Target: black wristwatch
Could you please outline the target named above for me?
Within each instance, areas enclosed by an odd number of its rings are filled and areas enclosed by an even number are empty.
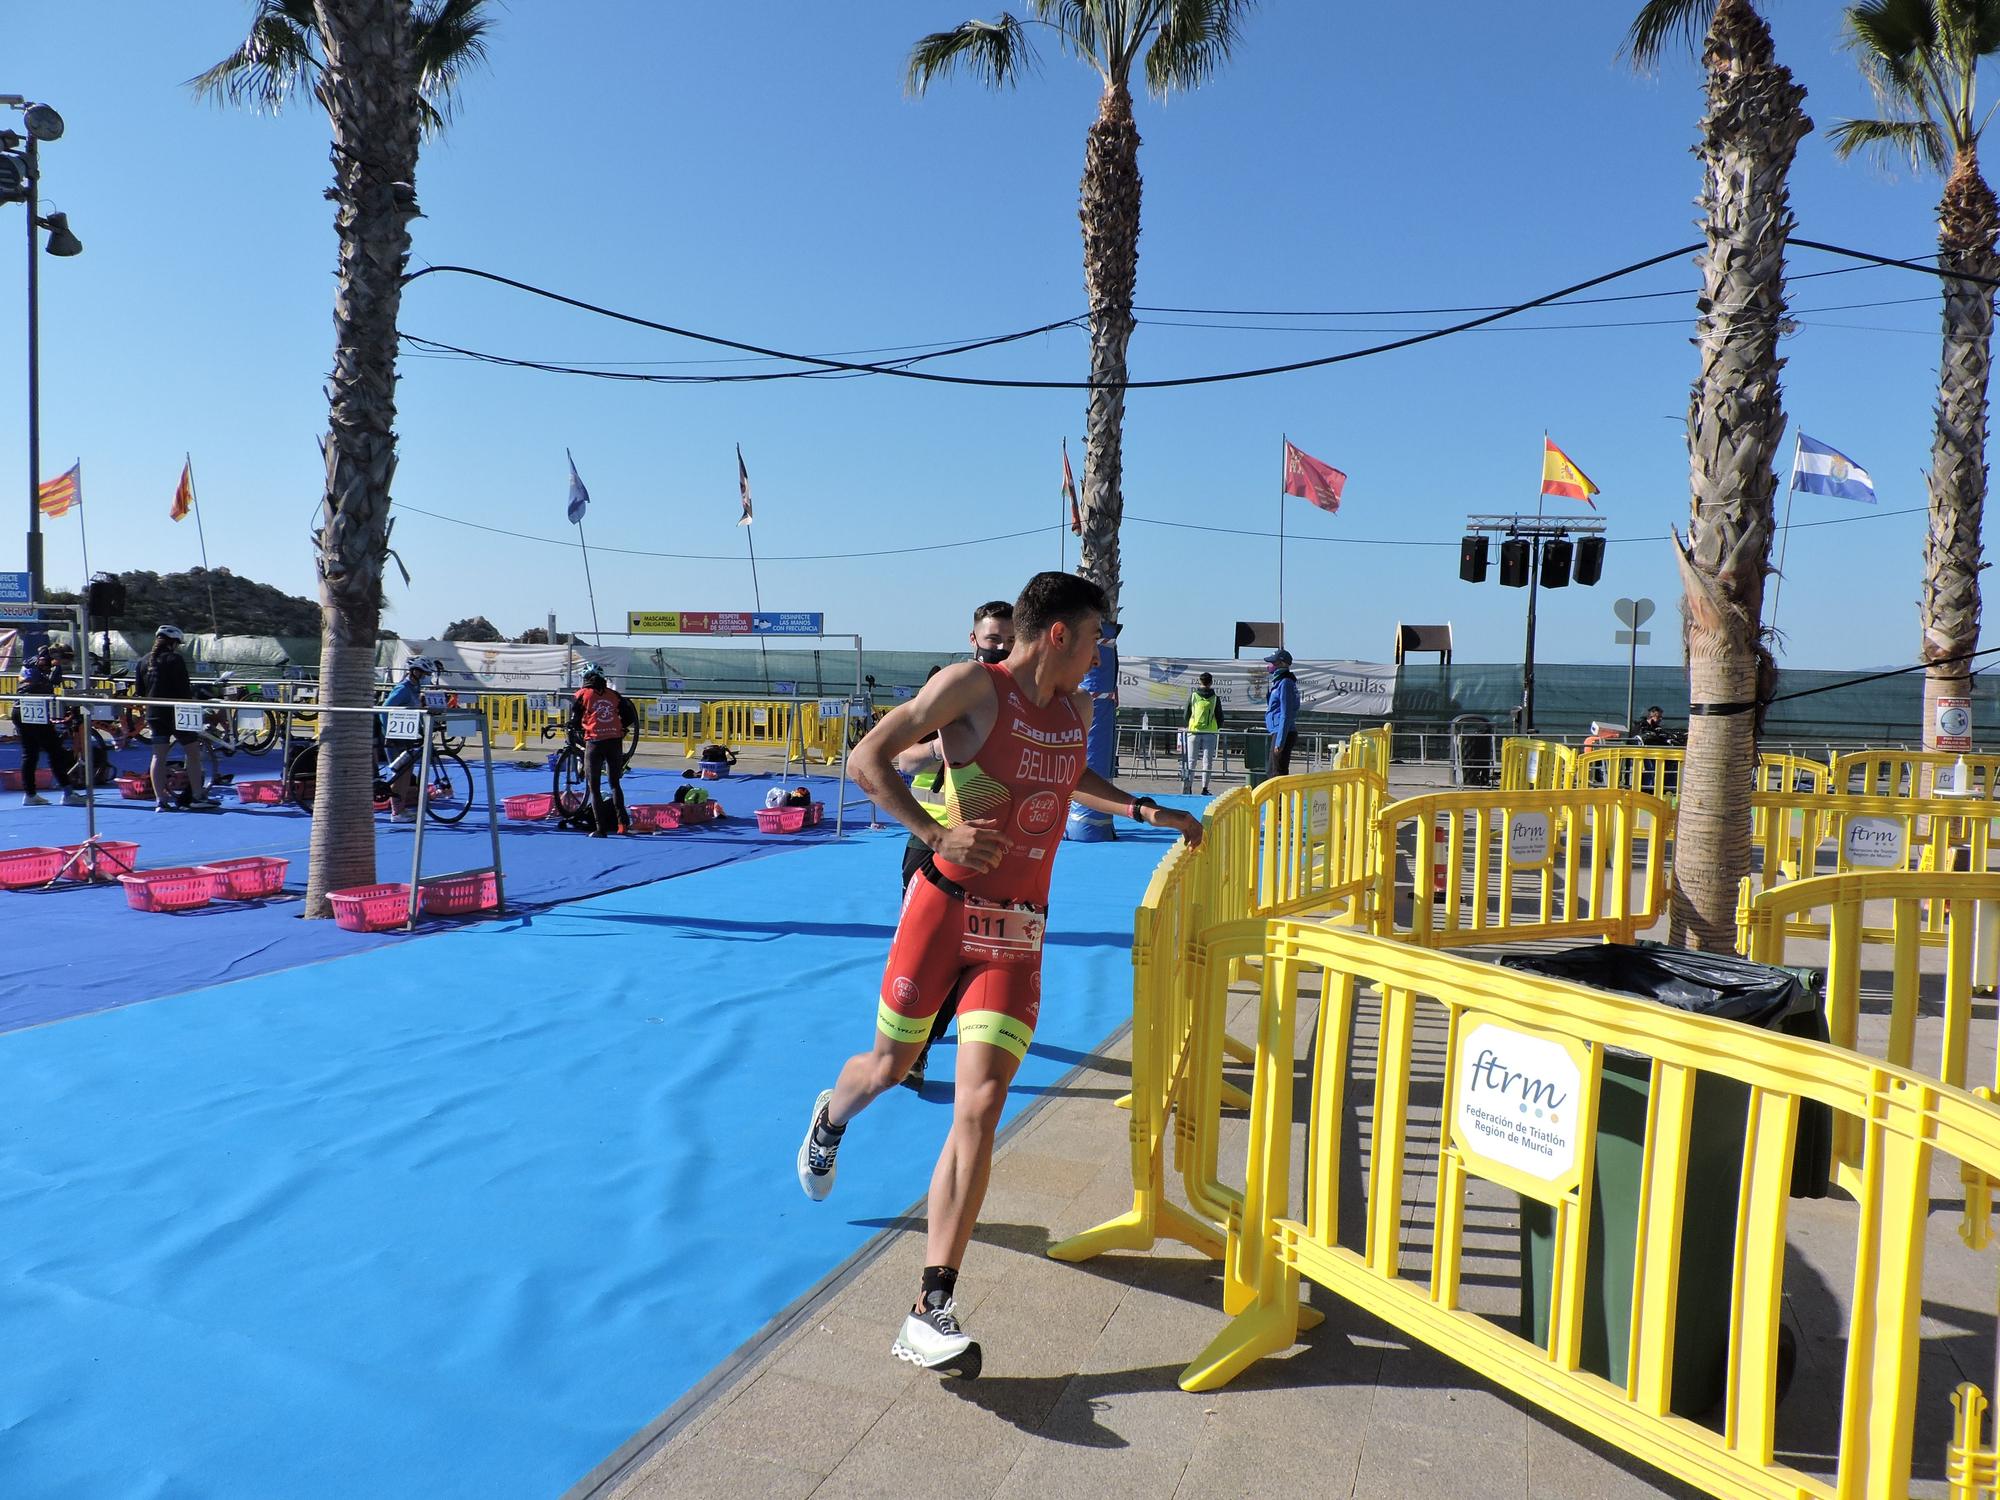
[[[1144,822],[1141,816],[1141,808],[1158,808],[1158,803],[1149,796],[1141,796],[1133,799],[1127,814],[1134,821]]]

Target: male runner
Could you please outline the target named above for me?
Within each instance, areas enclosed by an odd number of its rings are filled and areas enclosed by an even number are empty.
[[[1051,868],[1072,799],[1095,810],[1174,829],[1198,845],[1202,826],[1188,814],[1129,796],[1085,767],[1084,748],[1092,704],[1079,685],[1094,663],[1106,597],[1096,585],[1072,574],[1044,571],[1030,580],[1014,607],[1016,644],[1005,664],[960,663],[939,672],[910,703],[895,706],[851,754],[850,765],[862,789],[929,847],[930,856],[908,888],[881,989],[873,1048],[846,1060],[835,1087],[818,1095],[796,1162],[801,1187],[815,1201],[831,1193],[840,1139],[856,1114],[899,1081],[918,1054],[947,995],[957,994],[959,1035],[953,1123],[931,1181],[926,1261],[919,1296],[891,1348],[899,1359],[970,1378],[978,1373],[982,1354],[953,1314],[956,1278],[988,1181],[995,1133],[1012,1078],[1031,1041],[1040,1003],[1040,963]],[[941,735],[952,820],[947,827],[928,817],[890,763],[933,730]]]
[[[942,823],[949,819],[944,790],[946,765],[938,737],[934,735],[894,758],[895,769],[913,777],[912,792],[931,817]],[[976,608],[968,638],[972,659],[991,665],[1006,660],[1014,645],[1013,603],[994,599]],[[957,1008],[956,997],[949,997],[933,1019],[928,1040],[901,1082],[920,1094],[925,1083],[930,1049],[947,1031]],[[930,853],[929,845],[913,834],[907,842],[902,862],[901,883],[904,892]]]

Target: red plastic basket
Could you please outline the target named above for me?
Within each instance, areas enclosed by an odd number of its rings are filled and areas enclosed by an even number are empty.
[[[682,826],[684,803],[666,803],[646,804],[630,804],[627,809],[630,826],[634,828],[656,831],[676,829]]]
[[[817,826],[822,822],[824,814],[824,806],[823,802],[816,801],[811,803],[808,811],[807,826]]]
[[[425,879],[419,882],[420,911],[429,916],[453,916],[495,909],[499,903],[497,878],[492,871]]]
[[[310,808],[315,801],[316,789],[316,779],[308,777],[293,777],[286,790],[289,800],[299,805]]]
[[[504,816],[512,821],[537,821],[547,819],[552,813],[554,798],[552,793],[532,793],[509,796],[503,799]]]
[[[154,797],[154,790],[150,777],[139,775],[122,775],[116,778],[116,783],[121,794],[125,798],[135,800],[148,799]]]
[[[129,907],[147,912],[167,912],[194,909],[208,904],[218,892],[222,882],[216,874],[199,868],[171,867],[147,871],[140,871],[118,877],[125,888]]]
[[[23,773],[19,767],[0,770],[0,790],[11,791],[24,791]],[[39,790],[53,789],[56,785],[52,771],[45,767],[37,769],[36,784]]]
[[[719,820],[723,815],[723,809],[719,803],[711,801],[684,805],[682,818],[683,824],[700,824]]]
[[[288,859],[261,855],[211,861],[196,868],[219,877],[220,885],[217,894],[240,900],[257,899],[277,894],[283,888],[288,867]]]
[[[350,931],[384,931],[402,927],[408,918],[409,886],[404,883],[384,883],[328,893],[334,909],[337,926]]]
[[[780,807],[757,810],[756,815],[760,832],[771,833],[788,833],[801,831],[805,825],[808,810],[803,807]]]
[[[109,880],[133,872],[136,868],[136,861],[139,845],[134,842],[100,839],[96,842],[98,879]],[[66,864],[84,849],[84,844],[61,846],[60,850]]]
[[[246,804],[278,804],[283,800],[284,784],[283,780],[248,780],[236,782],[235,786],[240,802]]]
[[[65,861],[64,850],[55,847],[32,846],[0,853],[0,889],[19,889],[45,884],[54,879]]]

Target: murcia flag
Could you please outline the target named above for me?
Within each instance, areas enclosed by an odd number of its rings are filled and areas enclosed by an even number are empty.
[[[1798,433],[1791,489],[1873,504],[1878,503],[1870,474],[1837,450]]]
[[[1541,494],[1581,500],[1595,509],[1591,496],[1600,492],[1599,487],[1556,445],[1545,435],[1544,469]]]
[[[38,503],[41,514],[50,518],[63,516],[72,506],[81,504],[80,461],[65,473],[52,479],[42,481],[38,488]]]
[[[739,442],[736,446],[739,470],[739,485],[741,504],[741,514],[737,525],[753,525],[753,513],[751,489]]]
[[[1307,499],[1320,508],[1332,512],[1338,512],[1342,492],[1347,478],[1346,474],[1302,452],[1286,440],[1284,444],[1283,467],[1283,493]]]

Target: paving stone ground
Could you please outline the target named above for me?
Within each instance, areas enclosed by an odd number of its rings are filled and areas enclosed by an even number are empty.
[[[888,1348],[918,1283],[923,1249],[921,1204],[865,1267],[838,1284],[590,1493],[632,1500],[877,1496],[1036,1497],[1055,1495],[1422,1497],[1601,1499],[1698,1493],[1478,1378],[1442,1354],[1311,1286],[1305,1294],[1327,1317],[1289,1353],[1260,1362],[1219,1393],[1184,1394],[1176,1378],[1225,1323],[1215,1263],[1166,1240],[1150,1255],[1108,1254],[1078,1266],[1048,1260],[1047,1246],[1131,1206],[1126,1114],[1108,1102],[1129,1083],[1129,1044],[1115,1038],[1004,1140],[960,1288],[960,1312],[986,1352],[979,1380],[943,1380],[892,1359]],[[1829,1480],[1845,1351],[1855,1206],[1838,1197],[1790,1205],[1785,1317],[1799,1340],[1798,1376],[1780,1409],[1780,1459]],[[1927,1246],[1923,1371],[1912,1494],[1942,1496],[1951,1388],[1964,1378],[1992,1384],[1996,1258],[1962,1246],[1956,1162],[1938,1162]],[[1519,1305],[1516,1200],[1484,1188],[1470,1202],[1465,1301],[1475,1311],[1510,1322]],[[1433,1008],[1420,1019],[1420,1073],[1405,1190],[1404,1237],[1417,1275],[1429,1226],[1439,1114],[1434,1084],[1442,1067],[1443,1011]],[[1985,1002],[1975,1017],[1974,1078],[1993,1076],[1994,1006]],[[1226,1114],[1221,1160],[1241,1164],[1247,1139],[1241,1114]],[[1930,995],[1919,1028],[1919,1056],[1935,1056],[1942,1006]],[[1888,1023],[1880,993],[1864,1015],[1864,1044],[1880,1048]],[[1241,992],[1230,1025],[1235,1036],[1253,1035],[1254,996]],[[1307,1079],[1311,1005],[1299,1024],[1298,1078]]]

